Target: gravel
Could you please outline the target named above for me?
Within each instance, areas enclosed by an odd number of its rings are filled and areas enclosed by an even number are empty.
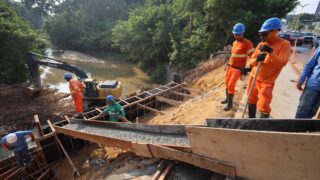
[[[81,132],[94,134],[111,138],[115,138],[128,141],[144,143],[155,144],[175,145],[178,146],[189,146],[189,142],[186,135],[181,135],[162,134],[156,133],[150,133],[130,130],[114,129],[109,128],[90,125],[86,125],[78,123],[72,123],[65,126],[63,127],[65,128],[79,131]]]

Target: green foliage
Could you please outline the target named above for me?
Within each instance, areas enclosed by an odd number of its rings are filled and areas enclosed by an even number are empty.
[[[295,30],[299,30],[299,31],[305,27],[306,25],[309,29],[307,30],[311,30],[314,29],[314,26],[312,26],[312,22],[320,20],[320,17],[314,14],[303,13],[303,14],[288,15],[286,19],[288,24],[291,29]]]
[[[157,65],[153,73],[152,72],[151,80],[156,83],[161,84],[165,84],[167,80],[167,73],[165,67],[160,65]]]
[[[113,41],[115,46],[120,48],[122,52],[129,54],[131,58],[143,65],[149,66],[153,65],[149,71],[152,71],[155,65],[170,62],[175,66],[181,69],[192,68],[202,59],[208,56],[209,53],[222,49],[225,44],[233,42],[233,36],[231,32],[233,25],[240,21],[246,25],[246,37],[255,42],[259,40],[258,35],[258,31],[261,25],[267,18],[276,17],[284,18],[297,4],[298,0],[263,0],[259,1],[253,0],[242,1],[226,0],[170,0],[165,1],[148,0],[145,5],[134,10],[129,14],[129,18],[124,21],[118,21],[113,30]]]
[[[46,29],[53,43],[61,48],[91,51],[108,51],[112,50],[111,38],[112,34],[112,28],[116,20],[125,19],[127,16],[129,9],[139,4],[141,0],[89,0],[79,0],[75,1],[67,0],[58,7],[56,7],[56,15],[51,18],[46,24]]]
[[[37,29],[41,29],[46,15],[41,13],[39,8],[28,8],[23,4],[20,2],[13,1],[9,0],[5,0],[8,6],[12,7],[16,12],[18,16],[19,16],[28,21],[32,24],[33,28]]]
[[[31,50],[36,51],[41,48],[44,48],[44,44],[36,38],[36,33],[32,29],[30,25],[17,15],[13,9],[8,7],[5,3],[0,1],[0,13],[1,11],[0,20],[0,35],[1,39],[0,44],[0,83],[17,83],[24,82],[27,78],[27,71],[25,65],[25,61],[27,52]]]
[[[143,68],[149,68],[149,72],[155,68],[158,63],[165,63],[169,61],[169,54],[171,50],[170,39],[170,34],[173,30],[172,21],[171,22],[172,15],[171,10],[165,5],[161,5],[156,7],[148,6],[150,7],[141,7],[137,8],[130,13],[128,21],[119,21],[113,29],[113,40],[114,46],[119,47],[121,51],[127,54],[135,61],[140,63]]]

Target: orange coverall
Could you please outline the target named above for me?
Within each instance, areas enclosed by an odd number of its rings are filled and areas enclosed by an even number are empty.
[[[253,45],[251,41],[245,38],[244,38],[240,41],[234,41],[231,53],[231,56],[228,65],[226,73],[226,87],[229,94],[234,94],[235,92],[235,87],[238,80],[241,76],[241,69],[246,66],[247,58],[251,56],[253,54],[254,50]]]
[[[84,85],[79,81],[75,78],[73,78],[69,81],[69,85],[70,93],[74,101],[74,104],[77,112],[81,113],[82,111],[82,94],[84,89]]]
[[[256,82],[254,88],[250,97],[249,98],[249,104],[257,104],[257,107],[261,112],[270,114],[271,110],[270,104],[272,100],[272,92],[274,87],[275,81],[279,75],[283,67],[287,64],[291,51],[291,46],[289,42],[277,37],[275,37],[268,42],[263,42],[259,43],[255,51],[250,59],[250,63],[253,67],[248,80],[247,89],[247,94],[248,94],[254,77],[256,73],[257,68],[257,64],[256,59],[261,52],[259,48],[263,45],[267,45],[273,49],[273,53],[268,53],[266,57],[264,62],[262,62],[260,69],[258,73]]]

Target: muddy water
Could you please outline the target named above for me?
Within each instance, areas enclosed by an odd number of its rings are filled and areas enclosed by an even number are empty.
[[[129,62],[123,61],[123,57],[119,56],[111,55],[101,55],[97,57],[74,51],[54,52],[51,50],[47,51],[47,56],[59,59],[79,67],[92,77],[98,80],[117,80],[123,83],[123,96],[130,94],[134,91],[151,85],[150,79],[147,74],[135,65]],[[47,67],[41,67],[41,77],[43,85],[49,85],[50,87],[57,88],[61,92],[68,92],[68,83],[63,79],[63,75],[65,71],[53,68]]]

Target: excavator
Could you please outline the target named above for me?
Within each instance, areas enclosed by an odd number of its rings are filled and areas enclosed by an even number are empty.
[[[86,85],[83,94],[83,109],[87,109],[94,106],[105,104],[105,97],[112,94],[115,98],[119,98],[122,94],[122,86],[121,82],[115,80],[99,81],[88,76],[86,72],[79,68],[74,65],[52,58],[41,55],[33,52],[29,52],[27,58],[27,64],[31,77],[36,89],[41,89],[41,82],[40,75],[39,66],[46,66],[63,70],[67,71],[76,75],[80,82],[82,82]]]

